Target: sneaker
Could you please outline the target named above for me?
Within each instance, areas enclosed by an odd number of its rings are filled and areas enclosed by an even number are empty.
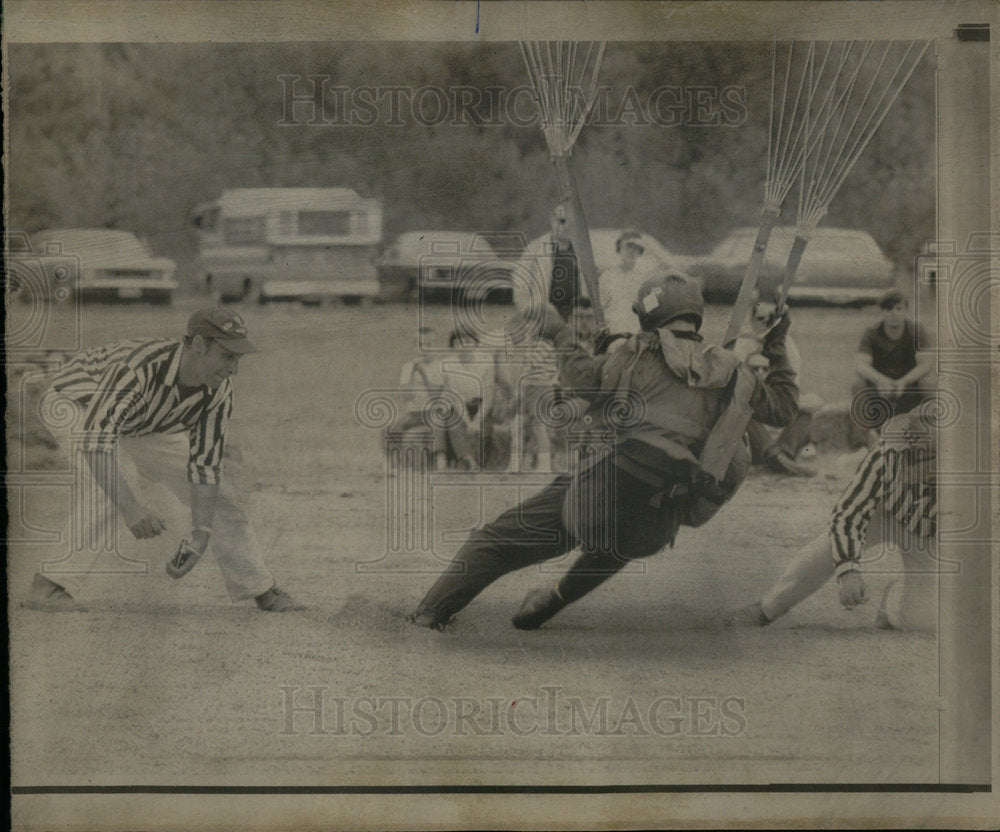
[[[287,593],[276,586],[274,586],[260,595],[256,596],[255,601],[258,608],[263,611],[277,612],[300,611],[306,609],[305,605],[298,603]]]
[[[525,630],[531,630],[536,629],[558,613],[566,604],[558,594],[554,587],[534,589],[526,596],[518,612],[512,619],[513,626],[518,629]]]
[[[409,622],[414,625],[421,628],[442,631],[450,618],[448,616],[443,617],[439,612],[431,610],[419,610],[408,617]]]
[[[76,601],[63,587],[44,577],[37,572],[34,576],[28,599],[21,604],[23,608],[46,612],[87,612],[87,607]]]
[[[778,451],[771,456],[768,461],[769,467],[774,471],[792,476],[808,477],[812,477],[816,475],[816,471],[794,460],[783,451]]]
[[[881,596],[879,609],[876,615],[874,625],[877,629],[888,630],[896,629],[889,619],[888,612],[888,604],[890,596],[899,583],[899,580],[891,580],[885,587]]]
[[[764,627],[772,622],[765,614],[759,601],[728,614],[723,626],[730,629],[753,627]]]

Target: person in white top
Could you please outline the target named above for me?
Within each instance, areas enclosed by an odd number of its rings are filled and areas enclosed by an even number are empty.
[[[616,249],[621,261],[615,266],[604,270],[599,278],[602,305],[609,334],[634,334],[637,330],[637,318],[632,306],[638,291],[644,280],[650,276],[650,268],[643,258],[645,250],[640,232],[633,230],[625,230],[616,241]]]

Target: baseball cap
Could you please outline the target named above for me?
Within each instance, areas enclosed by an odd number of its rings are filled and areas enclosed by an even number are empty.
[[[190,336],[200,335],[204,338],[210,338],[218,342],[226,349],[234,353],[244,354],[258,351],[255,345],[249,340],[246,326],[241,316],[223,307],[211,307],[201,309],[192,314],[188,322],[187,333]]]

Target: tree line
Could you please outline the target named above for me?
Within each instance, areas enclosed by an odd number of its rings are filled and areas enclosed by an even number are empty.
[[[329,44],[10,44],[9,51],[8,223],[15,230],[67,227],[112,227],[133,230],[147,238],[155,252],[189,265],[195,253],[190,217],[194,204],[215,198],[227,187],[344,186],[384,202],[386,236],[417,228],[523,232],[528,239],[546,231],[557,190],[518,45],[508,43],[379,43]],[[593,226],[635,226],[681,254],[706,252],[735,226],[755,224],[761,208],[770,112],[771,53],[769,44],[610,43],[603,66],[598,103],[573,152],[587,216]],[[901,268],[907,268],[934,232],[934,66],[926,57],[835,200],[823,224],[867,229]]]

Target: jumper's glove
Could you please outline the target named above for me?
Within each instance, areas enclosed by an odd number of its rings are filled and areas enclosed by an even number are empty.
[[[176,553],[167,564],[166,569],[168,575],[175,579],[181,578],[193,569],[202,556],[203,552],[194,547],[189,539],[182,539],[179,545]]]
[[[783,304],[779,306],[758,303],[755,307],[753,313],[755,318],[763,317],[763,324],[766,329],[764,340],[765,345],[770,342],[777,343],[783,343],[790,326],[790,319],[787,305]]]
[[[786,336],[790,327],[790,319],[787,307],[777,307],[770,314],[767,321],[767,330],[763,337],[761,352],[770,360],[772,370],[779,369],[787,359]]]
[[[593,339],[594,345],[593,351],[594,355],[602,355],[608,352],[610,347],[616,342],[620,340],[626,339],[630,336],[624,333],[611,333],[606,325],[597,331]]]
[[[838,578],[840,603],[848,610],[867,602],[869,597],[867,588],[861,576],[860,572],[852,570],[843,573]]]
[[[539,327],[539,336],[543,339],[552,341],[565,325],[564,320],[556,307],[549,302],[539,309],[538,315]]]

